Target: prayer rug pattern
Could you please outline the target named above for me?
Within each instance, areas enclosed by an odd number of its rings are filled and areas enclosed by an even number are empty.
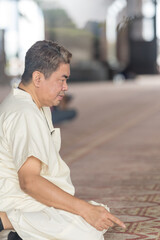
[[[62,141],[64,145],[62,156],[71,168],[72,181],[76,188],[76,196],[86,200],[94,200],[101,203],[107,204],[110,208],[112,213],[125,222],[127,228],[124,230],[119,227],[115,226],[105,233],[105,240],[160,240],[160,85],[139,85],[135,82],[117,87],[103,83],[73,86],[73,94],[75,94],[76,104],[79,116],[75,121],[62,127]],[[150,81],[153,82],[153,75]],[[69,135],[71,139],[69,142]]]

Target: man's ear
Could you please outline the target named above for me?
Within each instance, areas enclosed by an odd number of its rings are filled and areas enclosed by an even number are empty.
[[[42,80],[44,77],[43,73],[42,73],[38,71],[34,71],[32,74],[32,80],[35,86],[35,87],[39,88]]]

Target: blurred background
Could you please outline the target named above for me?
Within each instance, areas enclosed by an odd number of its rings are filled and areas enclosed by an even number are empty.
[[[24,69],[24,63],[25,53],[32,44],[39,40],[48,39],[59,42],[72,52],[73,56],[71,67],[71,75],[69,81],[70,84],[95,83],[122,83],[136,80],[138,76],[143,75],[156,76],[160,70],[160,0],[93,0],[67,0],[0,0],[0,90],[0,102],[5,96],[10,88],[14,83],[19,81]],[[53,122],[57,123],[75,118],[78,112],[74,109],[68,110],[68,106],[73,99],[74,93],[67,95],[59,107],[51,110],[54,111]]]
[[[10,84],[11,80],[18,77],[22,74],[24,66],[24,57],[27,50],[35,41],[43,39],[49,39],[57,41],[62,44],[73,53],[72,68],[71,82],[102,81],[122,80],[133,79],[140,74],[158,74],[160,70],[160,11],[160,0],[93,0],[67,0],[0,0],[0,84]]]

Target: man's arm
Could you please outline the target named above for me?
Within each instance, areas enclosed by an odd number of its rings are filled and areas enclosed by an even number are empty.
[[[75,197],[69,194],[58,187],[41,176],[40,177],[41,165],[41,161],[34,157],[29,157],[22,167],[20,169],[18,173],[20,185],[21,189],[26,193],[45,205],[70,212],[79,215],[84,218],[87,222],[98,230],[108,229],[106,228],[113,226],[113,222],[124,228],[124,224],[117,218],[111,214],[103,207],[99,206],[95,206],[85,201]]]

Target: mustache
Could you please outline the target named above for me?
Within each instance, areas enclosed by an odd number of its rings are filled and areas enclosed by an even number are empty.
[[[59,94],[59,95],[64,97],[65,95],[65,91],[61,91]]]

